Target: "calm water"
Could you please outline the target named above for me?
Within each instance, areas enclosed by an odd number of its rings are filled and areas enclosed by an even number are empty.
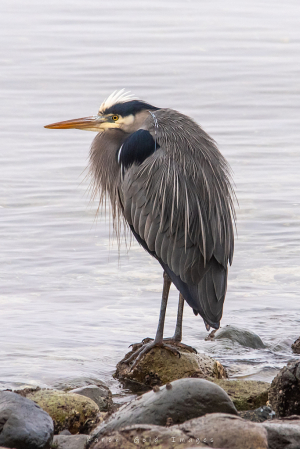
[[[1,162],[0,217],[1,250],[0,297],[0,387],[14,387],[26,384],[50,386],[74,377],[90,377],[105,380],[118,392],[118,385],[111,376],[116,363],[125,353],[129,344],[155,334],[159,310],[162,276],[161,267],[135,243],[129,250],[123,245],[119,255],[117,245],[110,237],[110,221],[101,213],[96,220],[97,202],[90,202],[85,170],[90,143],[95,134],[81,131],[49,131],[42,126],[55,121],[95,114],[104,98],[114,90],[125,87],[140,97],[158,106],[175,108],[194,117],[216,140],[233,169],[239,206],[237,210],[238,232],[234,261],[230,274],[222,325],[231,324],[250,329],[259,334],[269,348],[256,351],[203,341],[206,334],[202,320],[194,316],[191,309],[186,308],[184,319],[184,341],[218,358],[229,367],[232,375],[268,380],[292,357],[290,344],[300,333],[300,175],[300,122],[299,118],[300,90],[300,3],[295,0],[280,2],[251,0],[239,1],[133,1],[55,0],[51,2],[2,0],[0,15],[1,104],[0,115]],[[172,335],[176,317],[177,294],[174,288],[171,293],[165,335]]]

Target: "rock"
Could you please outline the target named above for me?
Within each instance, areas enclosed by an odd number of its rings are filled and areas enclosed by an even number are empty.
[[[200,418],[193,419],[182,424],[178,428],[183,431],[190,438],[194,439],[194,442],[197,438],[202,442],[206,440],[207,445],[215,448],[232,449],[268,449],[267,434],[266,430],[261,425],[246,421],[239,417],[233,415],[218,413],[208,414]]]
[[[57,435],[55,436],[54,437],[52,447],[56,449],[85,449],[88,438],[88,436],[86,435],[74,435],[70,436],[62,435]]]
[[[254,422],[263,422],[267,420],[271,420],[275,419],[275,413],[270,407],[265,405],[254,410],[250,410],[244,411],[239,412],[239,416],[244,419]]]
[[[96,378],[84,377],[71,377],[69,378],[64,378],[58,381],[54,384],[54,389],[59,390],[68,391],[79,388],[91,385],[95,385],[101,388],[101,387],[105,389],[110,390],[109,389],[105,383],[101,380]]]
[[[173,426],[168,428],[154,425],[134,425],[111,432],[100,438],[92,444],[91,449],[133,449],[139,447],[143,447],[161,449],[183,449],[199,447],[209,447],[227,449],[268,449],[267,436],[267,431],[259,424],[251,423],[233,415],[217,413],[215,414],[208,414],[202,417],[193,419],[182,424]]]
[[[127,427],[118,431],[113,432],[106,436],[101,438],[91,446],[91,449],[135,449],[143,447],[149,449],[153,448],[158,449],[187,449],[187,444],[191,444],[196,441],[186,437],[185,433],[176,426],[169,428],[159,426],[142,424]],[[197,448],[207,448],[207,445],[197,440]]]
[[[42,389],[39,387],[34,387],[36,388],[31,387],[27,387],[19,390],[14,390],[14,392],[24,397],[27,397],[28,394],[34,392],[40,391]]]
[[[218,362],[212,358],[204,354],[200,354],[192,353],[184,349],[180,349],[180,358],[164,348],[155,347],[140,360],[135,368],[131,372],[129,366],[122,362],[131,355],[133,351],[129,353],[118,363],[116,372],[113,376],[119,379],[140,384],[141,385],[147,385],[149,389],[155,385],[163,385],[177,379],[192,377],[206,378],[210,377],[219,378],[226,378],[227,374],[225,368]]]
[[[300,354],[300,338],[299,336],[291,346],[293,352],[297,354]]]
[[[292,415],[300,415],[300,361],[291,361],[288,365],[281,369],[277,375],[273,380],[269,392],[269,400],[278,417],[286,417]]]
[[[110,391],[107,387],[104,388],[103,386],[99,387],[95,385],[88,385],[90,386],[81,387],[70,391],[69,393],[75,393],[89,398],[95,402],[98,406],[100,411],[107,411],[111,408],[113,403],[112,400],[112,395]]]
[[[203,379],[180,379],[160,388],[156,387],[157,391],[153,391],[146,393],[121,407],[104,422],[96,428],[92,435],[98,438],[108,433],[130,425],[139,424],[151,424],[164,426],[171,421],[174,424],[181,423],[189,419],[201,416],[207,413],[212,413],[219,412],[237,415],[237,411],[229,397],[218,385]]]
[[[261,406],[266,405],[268,398],[268,392],[271,384],[264,382],[260,381],[244,380],[231,380],[213,379],[209,379],[224,389],[229,396],[233,402],[237,410],[241,411],[244,410],[253,410]]]
[[[269,449],[299,449],[300,445],[300,416],[292,416],[292,417],[279,420],[269,421],[265,421],[262,425],[267,431],[268,435],[268,439]]]
[[[88,433],[95,425],[101,421],[101,417],[98,406],[90,399],[81,395],[54,390],[42,390],[30,393],[26,396],[35,402],[50,415],[54,423],[55,434],[56,434],[65,429],[69,430],[73,434],[78,432],[83,433]]]
[[[10,391],[0,391],[0,446],[3,446],[18,449],[48,449],[52,441],[54,428],[52,420],[50,416],[32,401]]]
[[[216,330],[212,331],[205,340],[220,340],[227,339],[233,341],[231,342],[236,342],[243,346],[255,349],[262,349],[266,347],[260,337],[256,334],[251,331],[244,329],[235,327],[235,326],[228,325],[223,328]]]

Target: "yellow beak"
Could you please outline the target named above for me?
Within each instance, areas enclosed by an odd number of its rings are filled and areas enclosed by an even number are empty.
[[[81,118],[70,120],[59,122],[44,126],[46,127],[44,128],[53,129],[72,129],[72,128],[84,130],[88,130],[98,132],[102,131],[101,130],[101,124],[103,124],[106,120],[106,118],[101,116],[95,115],[97,116],[93,116]]]

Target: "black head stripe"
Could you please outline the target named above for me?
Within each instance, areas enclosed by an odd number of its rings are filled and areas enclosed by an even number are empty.
[[[149,104],[142,101],[136,100],[126,102],[122,103],[118,103],[102,111],[103,114],[113,114],[120,115],[123,117],[130,115],[134,115],[139,112],[143,110],[155,110],[159,109]]]
[[[148,131],[140,129],[128,137],[123,144],[121,148],[118,156],[118,160],[121,165],[125,169],[129,167],[133,164],[140,165],[146,159],[153,154],[155,150],[159,148],[157,141],[156,144],[152,136]]]

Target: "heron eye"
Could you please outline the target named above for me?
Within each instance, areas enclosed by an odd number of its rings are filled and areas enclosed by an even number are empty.
[[[117,115],[113,115],[112,118],[113,121],[117,121],[119,118],[119,116]]]

